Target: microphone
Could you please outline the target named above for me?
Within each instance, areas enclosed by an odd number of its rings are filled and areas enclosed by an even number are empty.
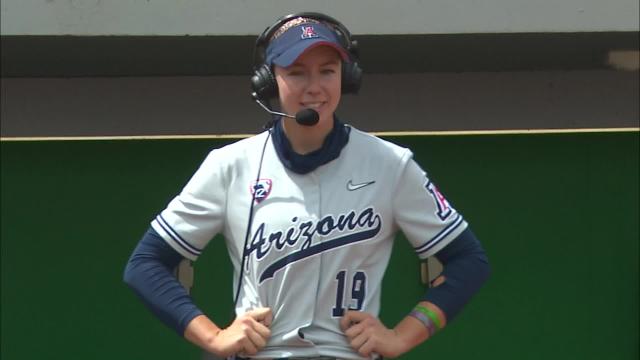
[[[270,109],[260,100],[254,91],[251,95],[254,101],[262,108],[267,112],[274,115],[278,115],[286,117],[295,119],[298,124],[305,126],[313,126],[319,122],[319,116],[318,112],[310,108],[304,109],[297,112],[295,116],[291,115],[281,112],[274,111]]]
[[[318,123],[319,121],[319,116],[318,112],[310,108],[308,108],[300,111],[296,113],[295,118],[297,123],[304,126],[312,126]]]

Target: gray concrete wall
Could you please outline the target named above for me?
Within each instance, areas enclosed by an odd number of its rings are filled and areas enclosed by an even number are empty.
[[[360,95],[344,97],[338,114],[346,121],[366,131],[528,129],[638,127],[639,112],[638,101],[639,94],[637,72],[606,71],[491,72],[376,75],[366,75]],[[29,136],[157,135],[212,134],[238,134],[257,133],[268,116],[248,97],[248,77],[224,76],[218,77],[78,78],[2,78],[1,131],[3,137]]]
[[[570,0],[548,1],[512,0],[411,1],[357,0],[331,1],[261,0],[146,0],[2,0],[0,7],[2,40],[1,137],[46,136],[232,134],[257,132],[267,117],[249,98],[248,77],[252,70],[251,54],[256,35],[282,14],[305,10],[329,13],[345,23],[360,41],[365,80],[360,96],[346,97],[338,113],[347,121],[367,131],[401,131],[638,127],[638,51],[639,5],[638,0]],[[622,49],[635,71],[614,71],[622,65],[609,60]]]
[[[1,34],[6,35],[256,35],[276,18],[287,13],[302,11],[322,11],[334,16],[349,26],[353,34],[422,34],[560,32],[638,31],[639,27],[639,4],[637,0],[568,0],[546,1],[516,0],[404,1],[370,0],[364,1],[346,0],[342,1],[256,0],[239,1],[231,0],[191,0],[183,1],[161,0],[145,1],[137,0],[104,1],[98,0],[3,0],[1,7]]]

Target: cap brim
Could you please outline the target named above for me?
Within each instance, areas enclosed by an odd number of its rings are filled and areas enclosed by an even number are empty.
[[[320,46],[328,46],[334,48],[340,55],[343,61],[347,62],[350,61],[349,55],[347,53],[341,46],[333,42],[318,38],[318,39],[303,41],[292,46],[283,53],[272,60],[272,63],[282,67],[287,67],[293,64],[302,54],[311,49]]]

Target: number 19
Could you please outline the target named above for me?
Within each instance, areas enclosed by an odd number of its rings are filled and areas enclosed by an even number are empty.
[[[351,302],[349,306],[349,310],[362,310],[363,305],[366,294],[366,275],[363,271],[358,271],[353,275],[351,291]],[[345,287],[347,272],[346,270],[341,270],[336,277],[337,286],[336,295],[336,303],[332,310],[333,317],[342,317],[345,311],[344,304]]]

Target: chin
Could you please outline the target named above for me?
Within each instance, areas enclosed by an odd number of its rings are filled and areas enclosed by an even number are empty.
[[[320,115],[319,121],[318,124],[323,124],[327,126],[333,126],[333,115],[326,116]]]

